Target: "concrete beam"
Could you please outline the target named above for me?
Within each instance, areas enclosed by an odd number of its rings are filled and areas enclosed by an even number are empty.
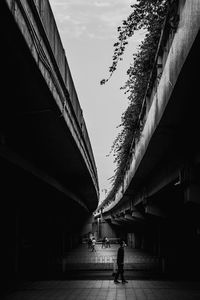
[[[130,214],[126,214],[125,217],[128,221],[129,219],[129,222],[134,223],[143,223],[145,219],[143,216],[143,218],[135,217]]]
[[[127,219],[124,217],[118,217],[120,218],[116,218],[115,220],[123,223],[129,223],[132,221],[128,219]]]
[[[113,225],[121,226],[121,222],[119,222],[115,220],[112,219],[111,222]]]
[[[152,215],[157,217],[166,218],[167,216],[166,212],[157,206],[155,205],[147,205],[145,208],[145,213],[148,214]]]
[[[200,204],[200,187],[194,184],[192,184],[188,187],[187,188],[185,192],[185,203],[192,202],[190,203]]]
[[[144,216],[142,215],[143,214],[138,211],[133,211],[131,215],[133,216],[131,217],[142,219],[144,219]]]
[[[131,214],[125,214],[125,218],[128,220],[132,221],[136,221],[135,220],[134,216],[133,218]]]
[[[111,222],[112,219],[111,216],[105,216],[107,217],[103,217],[104,221],[109,222]]]

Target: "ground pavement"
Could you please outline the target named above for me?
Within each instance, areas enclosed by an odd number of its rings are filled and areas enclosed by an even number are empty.
[[[111,246],[107,248],[102,248],[102,244],[96,244],[95,249],[96,251],[92,252],[90,248],[89,250],[87,244],[82,244],[74,250],[72,251],[66,252],[65,258],[65,262],[68,263],[70,262],[75,264],[80,263],[102,263],[100,264],[108,263],[112,263],[113,259],[116,259],[117,253],[119,246],[118,244],[111,244]],[[125,264],[136,263],[134,264],[141,263],[156,262],[158,258],[155,256],[151,254],[141,250],[129,248],[130,247],[125,247],[125,255],[124,260]]]
[[[62,260],[62,269],[64,273],[72,274],[71,271],[75,270],[74,273],[78,275],[81,271],[88,270],[93,271],[92,274],[95,275],[94,271],[103,271],[102,276],[106,274],[111,275],[113,266],[113,261],[117,256],[117,252],[119,245],[115,244],[111,244],[111,248],[102,248],[102,244],[98,244],[94,247],[96,251],[92,252],[88,247],[87,244],[83,244],[74,250],[66,253]],[[139,250],[125,247],[124,268],[127,274],[129,274],[129,279],[131,273],[133,276],[133,271],[136,271],[137,275],[139,272],[137,271],[148,271],[148,273],[153,273],[161,271],[162,265],[160,258],[146,252]],[[107,276],[106,279],[110,279]],[[80,272],[75,272],[78,270]]]
[[[145,252],[125,247],[125,275],[128,280],[127,284],[114,284],[112,276],[112,262],[116,257],[118,245],[111,245],[112,248],[102,249],[101,244],[96,245],[96,252],[92,252],[88,249],[86,244],[85,244],[74,250],[67,253],[60,262],[64,276],[55,280],[31,281],[23,281],[14,288],[11,289],[1,296],[1,300],[81,300],[85,299],[90,300],[112,300],[116,299],[121,300],[200,300],[200,282],[196,281],[163,279],[159,274],[153,280],[153,273],[155,273],[155,269],[151,269],[156,266],[158,262],[158,258]],[[135,276],[127,276],[132,267],[137,269]],[[74,281],[73,276],[66,277],[67,271],[69,276],[72,272],[78,275]],[[144,276],[145,271],[149,271],[150,269],[154,271],[147,277]],[[105,274],[107,271],[107,276],[100,277],[99,273]],[[92,270],[90,279],[87,273]]]
[[[112,280],[76,280],[63,281],[40,281],[23,283],[17,291],[12,291],[7,295],[2,297],[1,300],[75,300],[115,300],[113,299],[122,300],[200,300],[200,286],[198,282],[171,281],[131,280],[126,284],[114,284]]]

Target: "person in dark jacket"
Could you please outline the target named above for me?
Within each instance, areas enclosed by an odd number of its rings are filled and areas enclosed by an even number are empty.
[[[106,237],[104,237],[102,241],[102,249],[103,247],[106,248]]]
[[[114,279],[115,284],[116,283],[121,283],[118,280],[119,275],[121,275],[122,284],[123,283],[127,283],[127,282],[124,277],[124,248],[126,244],[125,243],[122,239],[120,242],[120,247],[118,248],[117,257],[117,265],[118,269]]]

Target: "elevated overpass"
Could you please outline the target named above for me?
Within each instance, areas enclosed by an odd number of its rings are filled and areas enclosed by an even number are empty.
[[[81,227],[87,217],[96,209],[98,202],[98,183],[97,172],[89,137],[68,64],[51,8],[48,0],[3,0],[0,4],[1,58],[1,92],[0,115],[0,159],[2,218],[1,234],[5,264],[2,268],[5,277],[32,274],[50,274],[56,271],[58,266],[58,260],[62,258],[63,251],[78,243]]]
[[[199,55],[200,51],[200,1],[176,0],[170,2],[171,6],[163,27],[155,61],[140,116],[140,124],[142,131],[140,139],[133,142],[123,181],[113,198],[108,198],[100,204],[95,214],[99,233],[104,236],[115,235],[123,237],[132,247],[149,250],[159,256],[163,257],[163,272],[190,272],[192,268],[198,269],[200,264],[199,254],[200,248],[200,166],[199,121],[199,81],[198,76],[200,65]]]

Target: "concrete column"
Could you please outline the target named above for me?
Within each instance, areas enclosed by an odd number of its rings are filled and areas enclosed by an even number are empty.
[[[115,228],[116,227],[111,224],[105,221],[102,221],[100,224],[101,229],[101,233],[102,237],[107,236],[109,238],[115,238],[117,237],[117,233],[115,229]]]

